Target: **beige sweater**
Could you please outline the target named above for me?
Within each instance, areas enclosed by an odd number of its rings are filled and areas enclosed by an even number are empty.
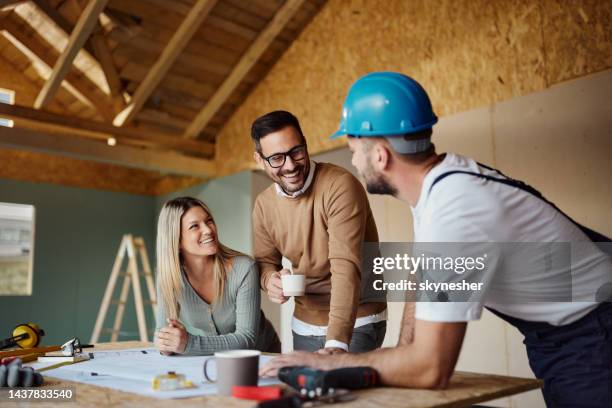
[[[370,270],[362,277],[361,271],[361,247],[363,242],[378,242],[377,230],[364,188],[354,176],[343,168],[325,163],[317,163],[312,184],[305,193],[294,198],[280,196],[273,184],[258,196],[253,209],[254,255],[260,267],[261,285],[265,289],[267,281],[272,273],[281,269],[281,260],[283,255],[292,262],[294,273],[306,275],[306,295],[295,299],[295,317],[307,323],[318,325],[327,325],[327,340],[336,340],[349,344],[356,318],[382,312],[386,307],[386,302],[361,303],[361,283],[368,284],[374,279]]]

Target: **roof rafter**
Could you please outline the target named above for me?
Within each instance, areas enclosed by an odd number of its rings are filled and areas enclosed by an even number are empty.
[[[162,80],[204,20],[208,15],[218,0],[199,0],[191,9],[189,13],[183,22],[167,44],[162,53],[139,86],[134,94],[130,103],[125,109],[116,116],[113,122],[114,126],[123,126],[136,116],[151,94]]]
[[[43,87],[34,104],[35,108],[39,109],[47,104],[54,95],[70,68],[75,57],[91,33],[100,14],[107,4],[108,0],[90,0],[83,12],[70,36],[68,43],[54,67],[51,76]]]
[[[184,133],[182,137],[189,138],[196,138],[206,127],[215,114],[230,96],[234,90],[248,73],[249,71],[301,6],[304,0],[287,0],[255,40],[208,102],[201,110]]]
[[[98,21],[94,30],[91,36],[87,41],[84,47],[89,53],[97,59],[105,75],[112,97],[118,97],[122,91],[121,84],[117,70],[112,61],[112,56],[102,33],[101,25]],[[55,8],[50,4],[48,0],[33,0],[34,4],[43,12],[60,28],[69,36],[74,29],[74,25],[69,21]],[[71,0],[69,4],[80,14],[82,11],[76,0]],[[120,108],[123,108],[124,102]],[[119,102],[123,101],[122,97]]]
[[[48,0],[33,0],[33,3],[44,13],[60,28],[67,34],[65,35],[70,35],[74,29],[74,25],[70,22],[55,8],[50,4]],[[93,54],[93,49],[88,43],[83,47],[91,54]]]
[[[35,32],[27,32],[28,23],[22,17],[11,11],[9,15],[1,21],[2,28],[6,30],[13,38],[26,48],[43,63],[49,67],[53,67],[59,58],[59,54],[55,50],[45,39]],[[114,111],[111,105],[111,101],[96,84],[74,67],[71,68],[66,75],[65,80],[69,83],[99,111],[101,115],[107,119],[114,117]]]
[[[13,120],[17,126],[34,130],[49,132],[59,132],[63,134],[70,135],[77,139],[82,138],[89,138],[105,140],[113,138],[120,144],[134,144],[142,146],[150,146],[163,148],[169,150],[175,150],[205,157],[212,157],[214,153],[214,145],[210,143],[192,140],[186,140],[174,135],[151,132],[143,132],[128,127],[118,128],[107,124],[60,115],[16,105],[0,104],[0,117]]]

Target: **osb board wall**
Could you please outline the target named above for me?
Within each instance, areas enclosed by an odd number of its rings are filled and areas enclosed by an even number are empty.
[[[417,79],[428,91],[438,116],[444,116],[541,90],[557,83],[612,67],[612,1],[585,1],[526,0],[504,1],[474,0],[330,0],[238,110],[219,135],[217,153],[218,169],[222,175],[254,167],[249,131],[251,123],[258,116],[274,109],[286,109],[296,114],[300,120],[312,154],[341,146],[345,140],[331,141],[327,138],[338,125],[342,103],[348,88],[354,80],[370,71],[389,70],[401,71]]]
[[[99,163],[36,152],[0,148],[0,178],[34,182],[59,184],[76,187],[89,188],[146,195],[159,195],[194,185],[203,182],[199,178],[164,176],[154,172],[103,163]]]

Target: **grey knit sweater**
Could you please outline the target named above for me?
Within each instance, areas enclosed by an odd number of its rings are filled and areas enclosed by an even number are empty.
[[[223,295],[220,301],[215,304],[210,305],[200,297],[188,281],[184,271],[182,272],[183,284],[182,296],[179,300],[180,308],[180,314],[179,319],[183,324],[188,332],[188,342],[184,355],[210,355],[217,351],[237,349],[257,349],[263,351],[270,351],[278,341],[275,331],[262,313],[260,308],[261,296],[259,284],[259,273],[256,263],[250,258],[246,256],[238,256],[233,259],[232,268],[228,273]],[[156,327],[157,330],[166,325],[166,316],[160,296],[160,290],[158,285],[158,303]]]

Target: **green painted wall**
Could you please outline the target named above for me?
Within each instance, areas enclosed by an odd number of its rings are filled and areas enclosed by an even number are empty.
[[[218,228],[220,241],[231,248],[250,254],[252,246],[251,221],[251,194],[252,176],[251,171],[245,171],[230,176],[219,178],[203,184],[156,198],[156,219],[164,203],[173,198],[181,196],[190,196],[198,198],[207,204],[210,208]]]
[[[38,323],[47,333],[43,343],[49,345],[58,344],[77,335],[84,343],[89,341],[101,301],[122,235],[127,232],[142,236],[147,245],[151,262],[154,262],[155,201],[153,197],[53,185],[32,183],[0,179],[0,201],[35,205],[36,212],[33,283],[33,294],[29,296],[0,296],[0,338],[7,338],[16,324],[32,321]],[[135,333],[137,329],[132,297],[126,309],[123,329]],[[109,313],[105,326],[110,326],[113,313]],[[135,335],[120,337],[125,340],[136,339]],[[153,326],[152,315],[149,311],[147,321]],[[109,338],[105,336],[100,339],[104,341]]]
[[[157,198],[129,194],[0,179],[0,201],[35,205],[36,212],[33,283],[33,294],[29,296],[0,296],[0,338],[7,338],[15,325],[26,322],[36,322],[47,332],[43,344],[59,344],[76,335],[84,342],[89,341],[93,327],[122,235],[127,232],[144,237],[153,269],[155,264],[155,242],[157,217],[163,203],[174,197],[188,195],[200,198],[209,205],[217,223],[221,241],[229,247],[251,254],[252,241],[250,216],[252,176],[250,170]],[[132,296],[126,308],[123,330],[132,333],[120,336],[122,340],[137,339],[137,327]],[[151,330],[154,324],[150,308],[146,307],[147,321]],[[114,315],[114,306],[112,306],[104,326],[110,326]],[[118,298],[119,285],[113,298]],[[106,334],[100,341],[109,341]]]

